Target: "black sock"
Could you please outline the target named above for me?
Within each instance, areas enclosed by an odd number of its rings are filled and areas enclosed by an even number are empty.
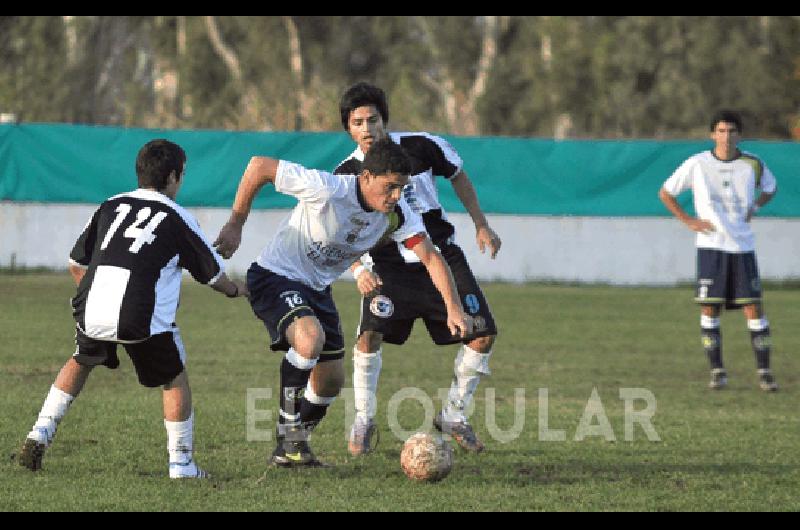
[[[771,344],[769,327],[766,328],[758,331],[751,331],[751,343],[755,355],[757,367],[760,370],[768,370],[770,367],[770,358]]]
[[[307,399],[304,396],[301,401],[300,410],[300,420],[304,428],[307,432],[311,431],[319,424],[326,414],[330,404],[325,404],[323,405],[312,403]]]
[[[703,328],[701,333],[702,343],[712,369],[723,369],[722,350],[722,341],[720,328],[708,329]]]
[[[288,427],[300,425],[301,419],[301,404],[305,390],[310,376],[311,370],[302,370],[294,366],[284,357],[280,369],[281,396],[280,394],[280,409],[278,421],[278,435],[283,435]]]

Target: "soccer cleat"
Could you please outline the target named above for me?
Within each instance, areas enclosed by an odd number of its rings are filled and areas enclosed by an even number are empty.
[[[18,457],[20,465],[21,465],[32,471],[39,471],[42,467],[42,461],[46,446],[46,445],[32,438],[27,438],[20,451]]]
[[[771,370],[767,369],[765,370],[758,370],[759,382],[760,389],[766,392],[777,392],[779,387]]]
[[[377,446],[379,439],[377,427],[371,418],[365,421],[357,418],[354,423],[351,429],[348,444],[348,450],[352,456],[359,456],[367,454],[373,451]]]
[[[209,478],[209,474],[205,471],[199,468],[193,460],[190,460],[186,463],[174,463],[170,462],[169,467],[169,477],[172,479],[204,479]]]
[[[711,372],[711,379],[708,385],[710,389],[717,390],[721,390],[727,386],[727,373],[725,369],[713,369]]]
[[[278,443],[270,458],[270,463],[278,467],[290,468],[295,467],[328,467],[315,457],[307,441],[307,437],[302,428],[295,428],[288,431],[286,436],[278,436]]]
[[[479,453],[483,451],[485,447],[483,443],[479,440],[472,427],[468,422],[445,422],[441,410],[434,419],[434,427],[442,433],[450,435],[462,449],[475,453]]]

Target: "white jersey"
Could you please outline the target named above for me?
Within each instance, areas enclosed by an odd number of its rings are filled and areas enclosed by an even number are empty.
[[[311,169],[285,161],[280,161],[275,181],[276,191],[298,198],[299,203],[281,223],[276,234],[256,260],[260,266],[290,279],[301,282],[319,291],[323,290],[341,276],[353,262],[385,238],[400,242],[425,231],[421,217],[410,208],[405,199],[401,197],[393,212],[388,214],[376,211],[367,211],[358,197],[358,177],[354,175],[338,175]]]
[[[674,197],[685,191],[692,190],[696,216],[712,223],[716,229],[712,232],[706,233],[698,232],[696,242],[698,248],[712,249],[736,253],[750,252],[755,250],[755,239],[750,224],[745,221],[748,211],[755,202],[757,188],[766,193],[774,193],[776,189],[775,177],[761,160],[749,153],[742,152],[738,158],[730,161],[718,160],[710,150],[693,156],[684,162],[663,185],[664,190]]]
[[[441,137],[421,132],[395,132],[389,134],[390,139],[405,149],[412,164],[412,173],[409,179],[409,183],[404,190],[404,196],[411,207],[422,216],[425,227],[434,245],[440,247],[455,242],[455,227],[449,220],[440,202],[435,177],[440,176],[448,180],[459,174],[463,166],[463,161],[451,144]],[[417,256],[400,245],[390,245],[370,252],[370,257],[376,262],[401,265],[419,263]],[[335,174],[358,174],[362,169],[365,156],[360,147],[357,147],[350,156],[336,167]]]

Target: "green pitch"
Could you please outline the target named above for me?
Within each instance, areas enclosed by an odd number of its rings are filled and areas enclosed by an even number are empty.
[[[196,460],[215,476],[208,482],[171,482],[166,477],[166,434],[161,420],[161,391],[139,388],[129,360],[122,354],[120,370],[96,369],[79,399],[72,406],[44,460],[44,470],[35,474],[20,467],[14,457],[33,421],[58,370],[73,350],[73,328],[68,301],[74,290],[65,274],[0,275],[0,441],[3,457],[0,475],[0,508],[5,511],[42,510],[800,510],[800,453],[798,449],[800,310],[797,290],[767,289],[766,306],[773,331],[773,364],[781,389],[776,395],[763,394],[758,388],[749,340],[741,312],[723,316],[723,342],[731,386],[718,393],[706,390],[708,368],[700,347],[699,318],[688,288],[662,289],[490,284],[484,286],[500,327],[490,378],[482,380],[472,421],[488,450],[477,457],[456,450],[454,470],[443,482],[432,485],[410,483],[399,469],[401,442],[391,429],[414,431],[424,422],[427,406],[439,407],[438,389],[448,388],[456,347],[433,348],[420,324],[405,347],[386,346],[379,395],[380,443],[375,454],[355,460],[346,452],[347,392],[335,403],[311,442],[319,457],[335,466],[322,470],[269,470],[264,463],[274,444],[257,438],[271,435],[272,422],[261,420],[259,414],[277,414],[278,354],[268,352],[266,334],[244,300],[228,300],[206,288],[186,282],[178,318],[189,357],[189,375],[194,395]],[[650,424],[660,441],[651,441],[642,425],[634,422],[626,440],[625,402],[620,389],[646,389],[656,401]],[[352,338],[359,303],[352,282],[334,286],[348,344],[346,387],[350,387]],[[646,400],[631,401],[636,412],[645,408]],[[540,404],[540,389],[547,389],[547,407]],[[254,399],[271,390],[272,399]]]

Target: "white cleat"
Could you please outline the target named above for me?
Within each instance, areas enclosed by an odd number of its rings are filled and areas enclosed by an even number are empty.
[[[197,466],[193,460],[190,460],[189,462],[181,464],[182,463],[169,463],[169,477],[172,479],[202,479],[209,478],[209,474]]]

